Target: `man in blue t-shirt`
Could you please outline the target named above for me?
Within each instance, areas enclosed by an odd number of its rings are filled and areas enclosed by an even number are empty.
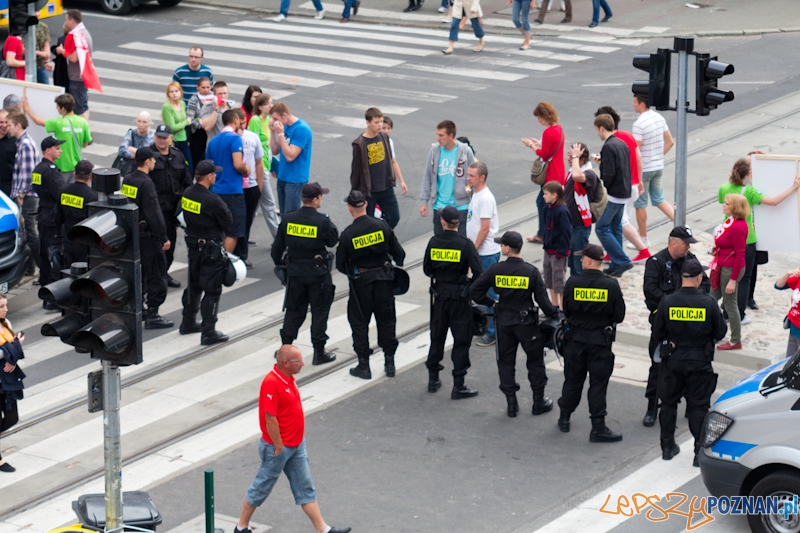
[[[190,98],[197,92],[196,87],[201,77],[207,77],[213,85],[213,74],[210,68],[202,64],[204,53],[202,48],[195,46],[190,49],[189,54],[189,63],[185,65],[178,67],[173,74],[173,81],[180,83],[183,91],[183,100],[187,105]]]
[[[240,119],[236,110],[228,110],[222,114],[223,130],[209,142],[206,152],[206,159],[210,159],[218,166],[222,167],[222,172],[217,173],[216,181],[210,190],[219,196],[227,205],[232,215],[233,221],[226,233],[224,248],[232,254],[239,237],[245,236],[246,218],[246,209],[243,190],[243,176],[249,176],[250,170],[244,161],[244,153],[242,139],[236,132],[239,128]]]
[[[292,115],[287,105],[280,102],[273,106],[270,112],[272,120],[269,126],[272,132],[270,143],[270,148],[273,155],[280,155],[277,176],[277,191],[279,208],[282,215],[300,208],[302,204],[302,187],[309,181],[312,144],[312,131],[306,122]]]

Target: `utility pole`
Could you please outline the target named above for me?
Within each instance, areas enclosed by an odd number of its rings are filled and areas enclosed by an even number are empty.
[[[102,359],[104,407],[103,411],[104,423],[104,452],[106,516],[105,531],[112,532],[123,527],[123,512],[122,491],[120,409],[121,391],[120,368],[116,364]]]
[[[28,27],[28,30],[24,40],[25,54],[26,81],[36,83],[37,81],[36,56],[36,26]],[[34,3],[27,3],[27,12],[29,16],[34,17],[37,15],[36,6]]]
[[[677,121],[675,175],[675,218],[674,222],[676,226],[686,226],[687,192],[687,155],[688,133],[688,56],[694,51],[694,37],[674,37],[674,49],[678,54],[677,102],[676,101]]]

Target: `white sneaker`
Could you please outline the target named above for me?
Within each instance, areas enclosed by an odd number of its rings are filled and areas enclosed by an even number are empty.
[[[634,244],[629,241],[626,245],[627,248],[632,250],[636,250],[637,248]],[[649,248],[649,244],[648,239],[639,237],[641,240],[644,245],[644,246]]]
[[[449,10],[447,8],[439,6],[438,11],[440,13],[445,13]]]
[[[317,13],[314,18],[316,19],[314,20],[322,20],[324,17],[325,10],[324,9],[320,11],[317,11]]]
[[[752,321],[750,317],[749,316],[745,316],[741,321],[741,325],[746,325],[751,323]]]
[[[447,24],[449,24],[448,25],[452,23],[452,18],[448,18],[450,19],[442,19],[442,23]]]
[[[281,22],[285,20],[286,20],[287,17],[285,15],[281,14],[280,14],[272,19],[275,22]]]

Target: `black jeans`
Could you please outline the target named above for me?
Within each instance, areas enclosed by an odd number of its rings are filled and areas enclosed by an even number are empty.
[[[6,406],[6,397],[0,389],[0,434],[1,434],[16,424],[19,420],[17,406],[17,402],[15,401],[11,402],[10,406]]]
[[[391,187],[383,191],[378,192],[372,191],[371,196],[367,197],[367,213],[370,217],[374,216],[374,212],[376,204],[380,207],[383,217],[392,229],[396,227],[400,219],[399,207],[395,193],[393,188]]]
[[[245,236],[238,239],[233,253],[245,261],[248,258],[250,230],[252,225],[255,213],[258,207],[261,196],[261,190],[257,187],[247,188],[243,189],[246,210],[245,221]]]
[[[140,240],[140,252],[142,272],[142,290],[146,295],[145,299],[148,309],[157,308],[165,301],[167,294],[167,270],[165,253],[162,249],[162,245],[152,238],[143,236]]]
[[[755,286],[755,276],[754,276],[756,264],[756,243],[746,245],[746,251],[745,255],[746,267],[744,276],[739,283],[737,295],[737,305],[742,319],[745,315],[747,300],[752,297],[752,293],[750,289],[751,284]]]

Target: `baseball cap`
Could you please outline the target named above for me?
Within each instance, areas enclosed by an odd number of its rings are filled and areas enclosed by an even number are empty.
[[[303,186],[302,193],[302,197],[310,199],[315,198],[321,195],[327,194],[331,191],[329,189],[321,187],[317,181],[312,183],[308,183]]]
[[[214,173],[222,172],[222,167],[216,166],[212,160],[208,159],[199,162],[195,167],[195,173],[200,176],[203,176]]]
[[[153,153],[150,149],[146,147],[138,148],[135,155],[135,161],[137,164],[145,161],[149,159],[154,157]]]
[[[513,231],[507,231],[501,236],[495,237],[494,241],[497,243],[503,244],[512,248],[517,249],[521,249],[523,244],[523,240],[521,234],[517,232]]]
[[[366,199],[364,195],[359,191],[353,189],[345,200],[345,202],[349,205],[353,207],[363,207],[366,203]]]
[[[440,213],[440,217],[448,223],[452,223],[456,221],[460,220],[459,213],[458,209],[453,206],[446,206]]]
[[[694,277],[702,274],[705,269],[697,259],[689,259],[684,261],[681,271],[682,276],[687,277]]]
[[[689,244],[695,243],[699,242],[693,237],[692,231],[689,227],[683,226],[676,226],[670,233],[669,237],[673,237],[681,239],[685,242]]]
[[[165,137],[167,137],[171,135],[172,135],[172,131],[170,127],[169,126],[165,124],[161,124],[156,128],[154,136]]]
[[[586,256],[594,260],[601,261],[603,260],[605,254],[603,249],[601,246],[594,244],[588,244],[581,250],[575,253],[576,256]]]
[[[75,170],[75,174],[78,175],[84,176],[92,173],[94,166],[90,161],[86,160],[80,160],[76,165]]]
[[[41,142],[41,150],[43,151],[47,149],[52,147],[61,145],[65,143],[65,140],[59,140],[51,136],[49,136],[44,138]]]

